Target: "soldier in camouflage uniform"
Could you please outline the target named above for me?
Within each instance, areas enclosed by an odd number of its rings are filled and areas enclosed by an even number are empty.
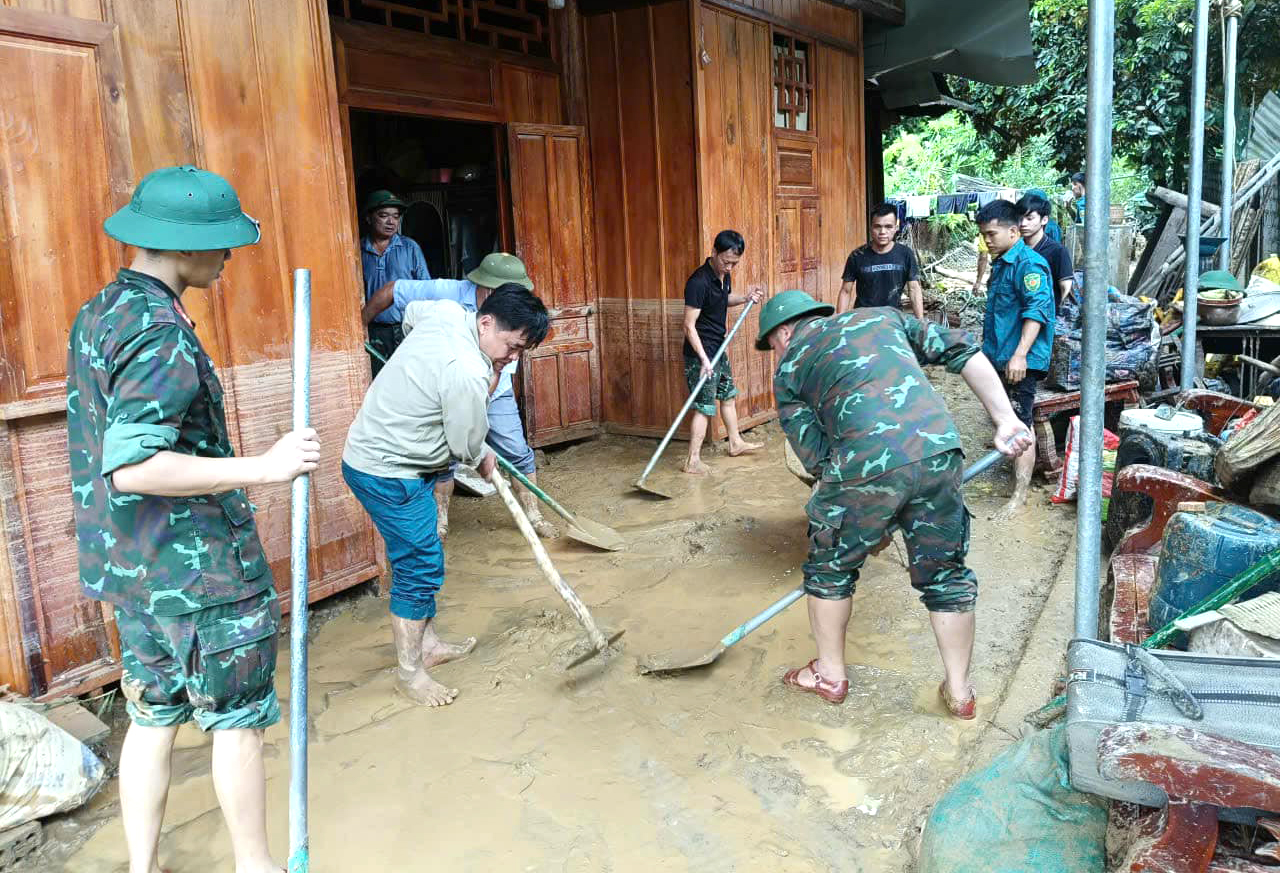
[[[962,464],[961,441],[947,409],[920,366],[939,363],[962,376],[987,409],[996,427],[996,445],[1011,456],[1026,449],[1032,437],[1016,418],[993,367],[963,332],[944,330],[888,307],[857,309],[828,319],[834,309],[797,290],[786,291],[769,300],[761,314],[757,349],[778,354],[774,386],[782,428],[805,470],[820,480],[808,504],[810,550],[802,572],[819,657],[785,675],[784,682],[840,704],[849,690],[843,653],[853,591],[865,558],[899,525],[910,555],[910,580],[930,614],[946,674],[938,692],[951,712],[959,718],[974,718],[976,698],[969,680],[977,581],[965,564],[970,519],[960,492]]]
[[[192,720],[203,730],[213,730],[213,778],[235,849],[237,873],[280,870],[268,855],[261,731],[281,717],[274,684],[279,604],[244,487],[289,480],[316,467],[320,448],[311,429],[286,434],[263,456],[236,457],[229,438],[220,381],[180,300],[187,286],[208,287],[221,272],[231,248],[258,242],[258,225],[242,212],[235,190],[220,176],[188,166],[154,170],[140,182],[129,204],[103,224],[109,236],[139,248],[132,263],[81,308],[70,333],[67,388],[68,442],[81,583],[85,596],[113,605],[122,649],[122,688],[132,722],[120,756],[120,797],[132,873],[157,871],[157,845],[169,783],[169,760],[179,724]]]

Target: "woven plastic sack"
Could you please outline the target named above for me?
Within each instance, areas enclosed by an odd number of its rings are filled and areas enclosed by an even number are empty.
[[[1263,410],[1261,414],[1245,426],[1239,427],[1219,451],[1215,459],[1215,468],[1220,482],[1230,488],[1243,488],[1248,485],[1257,469],[1280,455],[1280,403]]]
[[[1079,416],[1073,416],[1069,421],[1064,462],[1060,474],[1058,486],[1051,498],[1052,502],[1059,503],[1069,502],[1076,499],[1079,473]],[[1114,475],[1116,452],[1120,443],[1119,436],[1104,428],[1103,439],[1103,459],[1104,465],[1102,486],[1104,509],[1108,504]],[[1108,467],[1108,454],[1110,455]]]
[[[1065,724],[1026,736],[997,756],[986,768],[970,774],[951,788],[935,805],[925,825],[918,870],[925,873],[1104,873],[1107,820],[1107,802],[1070,788]]]
[[[15,704],[0,702],[0,830],[78,807],[88,800],[105,782],[105,769],[97,757],[83,744],[39,713]]]

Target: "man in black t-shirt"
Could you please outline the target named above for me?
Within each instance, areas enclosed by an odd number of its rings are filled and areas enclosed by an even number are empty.
[[[746,296],[731,293],[730,275],[746,248],[742,235],[734,230],[723,230],[714,239],[714,253],[686,281],[683,325],[685,374],[691,393],[703,375],[707,376],[694,401],[688,456],[684,469],[688,474],[706,474],[710,469],[701,461],[700,452],[710,421],[718,407],[728,435],[728,454],[735,456],[761,449],[762,445],[745,441],[740,433],[734,399],[738,394],[727,353],[712,368],[711,361],[725,340],[728,307],[744,304],[749,300],[759,302],[763,295],[760,289],[751,289]]]
[[[1067,248],[1047,235],[1046,227],[1052,215],[1052,206],[1045,197],[1034,194],[1027,194],[1018,201],[1017,208],[1023,213],[1019,226],[1023,241],[1048,262],[1052,280],[1056,306],[1059,310],[1066,295],[1070,290],[1074,279],[1072,258]]]
[[[896,208],[888,204],[881,204],[871,211],[871,242],[853,251],[848,257],[842,277],[843,283],[838,295],[837,312],[844,312],[853,307],[867,307],[888,306],[898,310],[904,285],[908,290],[913,311],[918,320],[924,318],[923,296],[917,259],[911,248],[894,242],[898,229],[898,218]]]

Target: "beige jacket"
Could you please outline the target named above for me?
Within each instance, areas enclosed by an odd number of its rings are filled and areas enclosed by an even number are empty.
[[[455,459],[474,467],[484,455],[487,430],[487,399],[493,363],[480,349],[475,315],[451,300],[412,302],[406,307],[403,320],[405,339],[373,382],[349,430],[342,460],[357,471],[387,478],[413,478],[423,473],[442,471]]]

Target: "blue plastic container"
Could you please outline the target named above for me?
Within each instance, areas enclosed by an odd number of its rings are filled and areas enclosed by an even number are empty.
[[[1207,597],[1272,551],[1280,547],[1280,523],[1261,513],[1243,506],[1221,503],[1208,503],[1204,512],[1176,512],[1167,524],[1149,612],[1149,625],[1152,630],[1158,630]],[[1260,584],[1240,599],[1280,589],[1280,577]]]

